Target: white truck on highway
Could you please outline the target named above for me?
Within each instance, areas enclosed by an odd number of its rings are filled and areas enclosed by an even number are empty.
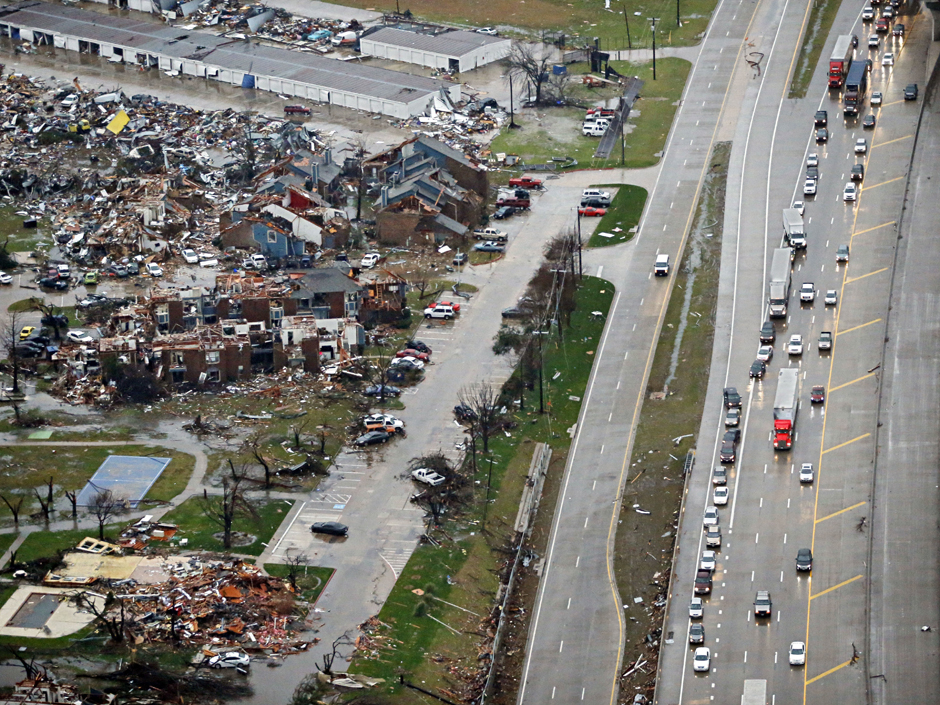
[[[791,247],[776,248],[773,253],[770,274],[768,302],[769,306],[769,317],[774,318],[781,318],[786,316],[791,282]]]
[[[784,235],[790,246],[796,249],[805,249],[807,246],[807,242],[803,218],[799,211],[794,208],[783,209],[783,221]]]
[[[741,705],[767,705],[766,693],[767,685],[767,680],[752,679],[744,681],[744,688],[741,700]]]

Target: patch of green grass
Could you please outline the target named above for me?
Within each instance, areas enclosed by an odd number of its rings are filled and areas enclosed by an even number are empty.
[[[336,569],[319,566],[305,566],[300,569],[300,573],[297,579],[297,585],[300,590],[301,597],[311,605],[315,603],[331,578]],[[263,567],[268,574],[275,577],[288,578],[288,566],[281,564],[266,563]]]
[[[233,530],[247,533],[256,537],[252,543],[246,546],[234,546],[230,549],[225,549],[222,541],[213,536],[222,532],[221,526],[207,517],[201,508],[199,498],[192,497],[163,516],[163,521],[179,525],[178,538],[188,538],[187,550],[202,550],[222,552],[228,550],[233,553],[257,556],[261,554],[290,509],[290,503],[280,500],[252,502],[259,517],[254,519],[242,513],[236,515],[233,525]]]
[[[185,488],[195,469],[195,460],[194,456],[171,449],[159,448],[152,453],[158,457],[169,457],[171,461],[158,479],[150,489],[145,497],[145,501],[168,502],[181,493]]]
[[[618,189],[606,213],[600,220],[588,243],[588,247],[601,247],[620,243],[631,240],[634,235],[630,230],[638,225],[649,193],[644,188],[632,185],[611,185],[610,186]],[[616,227],[623,231],[610,238],[599,236],[601,232],[612,233]]]
[[[717,307],[723,214],[730,143],[716,144],[710,159],[711,166],[699,199],[694,224],[681,261],[673,272],[673,287],[655,352],[633,445],[628,478],[623,497],[621,529],[616,534],[615,570],[620,595],[643,596],[646,604],[653,603],[664,588],[651,583],[652,574],[670,569],[675,537],[668,533],[663,537],[663,527],[672,524],[680,507],[684,485],[683,467],[687,453],[696,447],[706,396],[714,338],[714,320]],[[635,662],[644,636],[650,628],[646,618],[638,622],[626,621],[626,642],[628,646],[623,663]],[[637,503],[650,515],[637,518],[632,508]],[[664,398],[651,399],[652,393],[664,393]],[[696,472],[708,472],[708,458],[704,467]],[[693,434],[676,443],[672,439]],[[643,561],[643,569],[637,569],[637,560]]]
[[[36,311],[36,301],[46,301],[41,297],[30,297],[25,299],[20,300],[9,305],[8,311],[15,312]],[[66,306],[64,307],[56,307],[55,312],[58,315],[67,315],[70,327],[82,326],[82,322],[77,318],[75,306]]]
[[[13,533],[8,533],[6,534],[0,534],[0,555],[6,552],[16,539],[19,534]]]
[[[523,128],[515,130],[504,128],[491,144],[491,153],[517,154],[528,164],[546,163],[557,157],[571,157],[577,160],[579,169],[623,167],[630,168],[643,168],[655,165],[660,158],[692,64],[687,61],[673,56],[657,60],[657,80],[652,80],[652,62],[636,63],[612,60],[611,65],[624,75],[636,76],[646,82],[629,118],[622,163],[620,146],[616,146],[609,159],[595,159],[594,155],[599,142],[598,138],[581,136],[581,127],[584,111],[579,108],[547,108],[539,110],[540,124],[526,115],[516,120]],[[585,64],[574,64],[569,71],[586,71]]]
[[[826,42],[829,36],[832,25],[841,5],[841,0],[821,0],[812,2],[810,13],[803,36],[797,64],[791,83],[788,98],[804,98]]]
[[[38,244],[43,244],[50,248],[52,243],[50,236],[45,232],[49,230],[50,223],[48,218],[40,218],[39,228],[23,228],[23,222],[27,217],[15,214],[20,208],[15,205],[2,205],[0,209],[0,231],[3,240],[9,238],[7,248],[8,252],[29,252],[36,249]]]
[[[56,531],[38,531],[28,534],[23,543],[17,551],[17,562],[23,563],[43,558],[52,557],[63,551],[73,548],[85,537],[98,538],[98,530],[96,526],[83,529]],[[122,522],[106,525],[104,534],[106,540],[115,541],[126,523]]]

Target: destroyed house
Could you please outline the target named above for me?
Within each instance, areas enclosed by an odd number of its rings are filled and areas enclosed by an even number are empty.
[[[375,155],[366,160],[363,166],[366,173],[374,175],[382,183],[401,183],[419,174],[439,169],[446,171],[460,187],[473,191],[485,200],[489,188],[487,171],[466,157],[463,153],[436,139],[421,135]]]
[[[325,267],[306,272],[295,284],[295,289],[291,296],[296,302],[298,314],[313,314],[317,319],[340,318],[358,318],[363,292],[361,285],[335,268]]]
[[[219,321],[240,321],[248,323],[262,323],[266,329],[278,328],[283,317],[297,314],[297,304],[291,297],[290,286],[276,284],[260,277],[243,277],[237,274],[221,274],[216,277]]]
[[[151,367],[162,382],[173,385],[230,382],[248,379],[252,371],[252,346],[249,337],[241,335],[223,335],[221,328],[203,327],[191,332],[173,334],[156,339],[152,344]]]
[[[274,333],[273,348],[273,363],[275,368],[301,368],[306,372],[318,372],[321,353],[317,320],[313,315],[287,316],[282,322],[280,329]]]
[[[294,233],[291,223],[281,217],[267,213],[235,210],[231,213],[233,224],[222,233],[222,247],[234,246],[259,250],[262,254],[278,259],[301,256],[305,251],[305,240]]]
[[[340,166],[333,162],[329,150],[324,154],[316,154],[308,150],[303,149],[298,151],[287,160],[285,166],[288,173],[310,180],[311,188],[330,201],[332,196],[341,193],[341,187],[340,182],[341,170]]]
[[[447,173],[438,169],[432,172],[416,176],[403,183],[383,186],[379,201],[376,205],[376,227],[380,242],[390,245],[439,244],[452,237],[463,237],[481,221],[484,199],[474,192],[459,186]]]

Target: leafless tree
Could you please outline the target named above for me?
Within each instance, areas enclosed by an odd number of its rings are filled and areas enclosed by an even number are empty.
[[[124,600],[109,591],[105,596],[87,591],[82,591],[71,596],[71,600],[75,606],[94,615],[96,621],[104,626],[114,643],[122,643],[129,628],[128,617],[125,607]]]
[[[19,514],[24,501],[24,496],[19,496],[16,502],[11,502],[5,495],[0,495],[0,499],[4,502],[10,511],[13,517],[15,527],[18,528],[19,524]]]
[[[309,557],[304,553],[292,554],[288,551],[285,561],[287,569],[287,578],[294,591],[298,591],[297,580],[303,568],[304,570],[309,563]]]
[[[42,297],[31,297],[30,304],[31,309],[42,314],[43,318],[52,322],[49,325],[53,330],[54,339],[61,340],[61,330],[69,328],[67,322],[63,325],[59,323],[60,317],[64,315],[59,307],[47,302]]]
[[[530,96],[534,95],[534,102],[538,105],[542,105],[546,84],[551,73],[553,61],[551,49],[541,45],[518,41],[513,42],[507,58],[509,63],[509,73],[512,77],[521,79],[528,84]]]
[[[253,518],[257,518],[257,511],[245,495],[244,483],[245,473],[237,470],[229,459],[231,476],[225,475],[222,480],[222,495],[209,495],[206,489],[200,500],[201,508],[206,517],[221,527],[223,531],[223,544],[226,549],[231,549],[234,520],[238,514],[244,514]]]
[[[20,393],[19,383],[20,361],[16,346],[19,341],[19,335],[25,321],[24,312],[16,311],[9,311],[0,322],[0,345],[7,354],[11,366],[12,376],[12,390],[15,395]],[[15,410],[17,419],[20,414]]]
[[[51,509],[51,505],[36,488],[34,490],[35,495],[40,505],[40,512],[43,516],[44,519],[47,523],[49,520],[49,516]]]
[[[73,520],[77,519],[77,500],[79,493],[78,491],[65,490],[65,494],[69,501],[70,501],[72,518]]]
[[[115,498],[111,490],[105,489],[101,489],[96,494],[89,505],[89,509],[98,522],[99,532],[99,540],[104,540],[104,527],[107,522],[119,512],[121,506],[121,502]]]
[[[264,456],[260,446],[260,435],[254,435],[247,440],[245,444],[251,453],[256,462],[262,467],[264,474],[264,486],[266,490],[271,487],[273,471],[270,460]]]
[[[389,347],[380,347],[375,354],[369,357],[361,357],[355,371],[359,372],[369,384],[379,387],[380,391],[377,397],[383,403],[387,395],[385,390],[388,385],[388,375],[391,363],[394,358],[394,354]]]
[[[495,430],[499,416],[499,410],[497,406],[499,399],[499,391],[497,386],[489,382],[483,382],[463,387],[458,394],[459,403],[469,408],[476,417],[473,421],[473,431],[480,436],[483,443],[483,454],[489,453],[488,445],[490,437]]]
[[[322,673],[329,675],[333,675],[332,666],[337,656],[341,656],[339,653],[339,648],[344,645],[349,646],[355,645],[353,641],[347,633],[343,633],[332,642],[331,652],[323,655],[319,668]]]

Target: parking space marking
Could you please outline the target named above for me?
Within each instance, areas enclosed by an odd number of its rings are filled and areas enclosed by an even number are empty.
[[[867,501],[863,501],[856,504],[833,513],[823,517],[816,520],[815,523],[818,524],[822,522],[867,504]]]
[[[866,433],[857,437],[822,451],[822,455],[829,453],[829,452],[837,450],[856,442],[864,439],[870,436],[870,433]]]
[[[873,275],[888,271],[887,267],[874,271],[867,274],[861,275],[857,277],[847,279],[846,284],[852,283]]]
[[[830,669],[819,675],[805,681],[805,685],[808,685],[817,681],[841,669],[853,662],[850,660]]]
[[[871,325],[879,322],[883,320],[882,318],[878,318],[871,321],[846,329],[847,330],[838,331],[837,336],[840,336],[847,333],[853,332]]]

